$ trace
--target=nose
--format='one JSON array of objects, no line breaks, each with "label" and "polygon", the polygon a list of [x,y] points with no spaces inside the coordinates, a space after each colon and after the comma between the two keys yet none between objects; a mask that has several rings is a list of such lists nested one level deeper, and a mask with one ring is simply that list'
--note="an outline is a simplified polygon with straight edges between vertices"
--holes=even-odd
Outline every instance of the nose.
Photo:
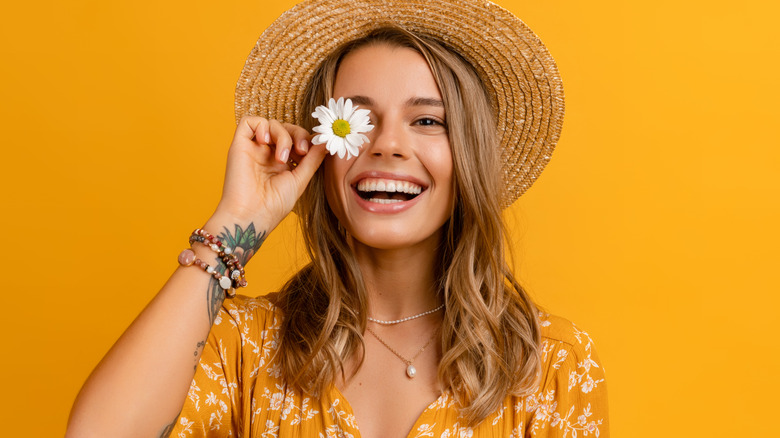
[{"label": "nose", "polygon": [[379,158],[409,159],[410,155],[409,143],[402,123],[389,120],[383,120],[375,123],[375,127],[370,134],[370,141],[367,150],[368,155]]}]

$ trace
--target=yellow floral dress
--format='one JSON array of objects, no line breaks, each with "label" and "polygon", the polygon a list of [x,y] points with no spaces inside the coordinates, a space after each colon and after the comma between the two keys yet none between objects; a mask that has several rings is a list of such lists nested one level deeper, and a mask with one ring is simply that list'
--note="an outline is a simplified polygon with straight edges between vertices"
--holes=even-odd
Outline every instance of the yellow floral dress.
[{"label": "yellow floral dress", "polygon": [[[243,437],[247,438],[296,437],[326,437],[359,438],[360,432],[350,405],[335,387],[319,398],[313,398],[286,386],[281,377],[281,370],[274,358],[279,345],[282,313],[264,297],[252,298],[238,296],[233,299],[226,300],[214,323],[184,406],[171,437]],[[607,402],[603,368],[599,363],[590,337],[567,320],[542,313],[540,319],[542,330],[542,378],[539,388],[534,394],[523,397],[507,396],[502,406],[475,428],[468,427],[459,415],[453,398],[446,392],[424,410],[409,433],[408,438],[425,437],[447,438],[462,437],[555,437],[608,436]]]}]

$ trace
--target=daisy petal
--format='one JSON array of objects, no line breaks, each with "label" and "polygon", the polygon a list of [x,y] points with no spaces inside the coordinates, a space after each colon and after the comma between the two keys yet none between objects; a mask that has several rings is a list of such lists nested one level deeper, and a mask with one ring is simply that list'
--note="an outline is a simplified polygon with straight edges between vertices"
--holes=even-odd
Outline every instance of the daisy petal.
[{"label": "daisy petal", "polygon": [[331,125],[318,125],[311,129],[315,132],[323,134],[327,133],[329,134],[333,132],[332,129]]},{"label": "daisy petal", "polygon": [[326,140],[326,150],[332,155],[336,154],[336,149],[335,145],[336,137],[332,137]]},{"label": "daisy petal", "polygon": [[335,115],[327,108],[323,106],[318,106],[312,116],[318,119],[319,122],[324,125],[332,125],[336,119]]},{"label": "daisy petal", "polygon": [[315,136],[312,140],[312,144],[316,144],[317,145],[321,144],[326,143],[333,137],[333,135],[329,133],[323,133]]},{"label": "daisy petal", "polygon": [[361,145],[363,142],[359,134],[353,133],[349,133],[351,134],[347,134],[346,139],[348,145],[352,145],[356,147]]},{"label": "daisy petal", "polygon": [[347,160],[353,156],[357,157],[359,153],[359,152],[358,148],[353,145],[348,144],[346,145],[347,155]]},{"label": "daisy petal", "polygon": [[353,105],[351,99],[346,99],[341,115],[341,118],[348,121],[351,126],[352,122],[351,117],[352,117],[353,111]]},{"label": "daisy petal", "polygon": [[331,154],[332,155],[336,154],[339,150],[340,148],[341,138],[337,136],[333,136],[327,140],[326,148]]},{"label": "daisy petal", "polygon": [[373,129],[373,125],[351,125],[351,132],[356,133],[364,132],[368,132],[372,130]]},{"label": "daisy petal", "polygon": [[367,123],[368,121],[368,115],[370,114],[370,110],[364,109],[356,109],[353,114],[349,121],[351,122],[349,123],[356,123],[360,121],[361,119],[365,119]]}]

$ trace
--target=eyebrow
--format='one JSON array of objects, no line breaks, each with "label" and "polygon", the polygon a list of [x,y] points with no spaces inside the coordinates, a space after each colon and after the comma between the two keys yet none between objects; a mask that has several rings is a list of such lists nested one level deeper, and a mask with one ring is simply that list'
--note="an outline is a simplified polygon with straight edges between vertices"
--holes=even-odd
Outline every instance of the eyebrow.
[{"label": "eyebrow", "polygon": [[[425,106],[444,107],[443,101],[437,98],[423,97],[414,97],[409,99],[405,102],[405,106],[409,107],[420,106]],[[373,106],[375,102],[370,97],[358,95],[350,97],[354,104],[358,105]]]},{"label": "eyebrow", "polygon": [[373,101],[370,97],[363,96],[357,95],[359,96],[355,96],[349,97],[355,105],[365,105],[369,106],[373,105]]},{"label": "eyebrow", "polygon": [[414,97],[416,98],[411,98],[406,102],[405,106],[430,106],[439,107],[443,108],[444,106],[442,99],[433,98],[419,97]]}]

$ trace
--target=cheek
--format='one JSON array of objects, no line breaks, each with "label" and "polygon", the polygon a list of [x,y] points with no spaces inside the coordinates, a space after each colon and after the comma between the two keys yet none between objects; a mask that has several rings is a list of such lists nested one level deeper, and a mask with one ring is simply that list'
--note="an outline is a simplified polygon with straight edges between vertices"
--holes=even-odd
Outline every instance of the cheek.
[{"label": "cheek", "polygon": [[437,200],[435,204],[439,206],[436,210],[437,217],[440,213],[442,218],[449,218],[454,208],[456,193],[454,173],[454,165],[451,148],[448,141],[445,141],[440,144],[436,144],[435,147],[430,147],[426,152],[426,159],[427,167],[436,186]]},{"label": "cheek", "polygon": [[425,155],[425,160],[428,164],[428,170],[436,183],[442,188],[452,186],[454,164],[451,150],[449,142],[446,141],[439,144],[433,145],[426,150]]}]

